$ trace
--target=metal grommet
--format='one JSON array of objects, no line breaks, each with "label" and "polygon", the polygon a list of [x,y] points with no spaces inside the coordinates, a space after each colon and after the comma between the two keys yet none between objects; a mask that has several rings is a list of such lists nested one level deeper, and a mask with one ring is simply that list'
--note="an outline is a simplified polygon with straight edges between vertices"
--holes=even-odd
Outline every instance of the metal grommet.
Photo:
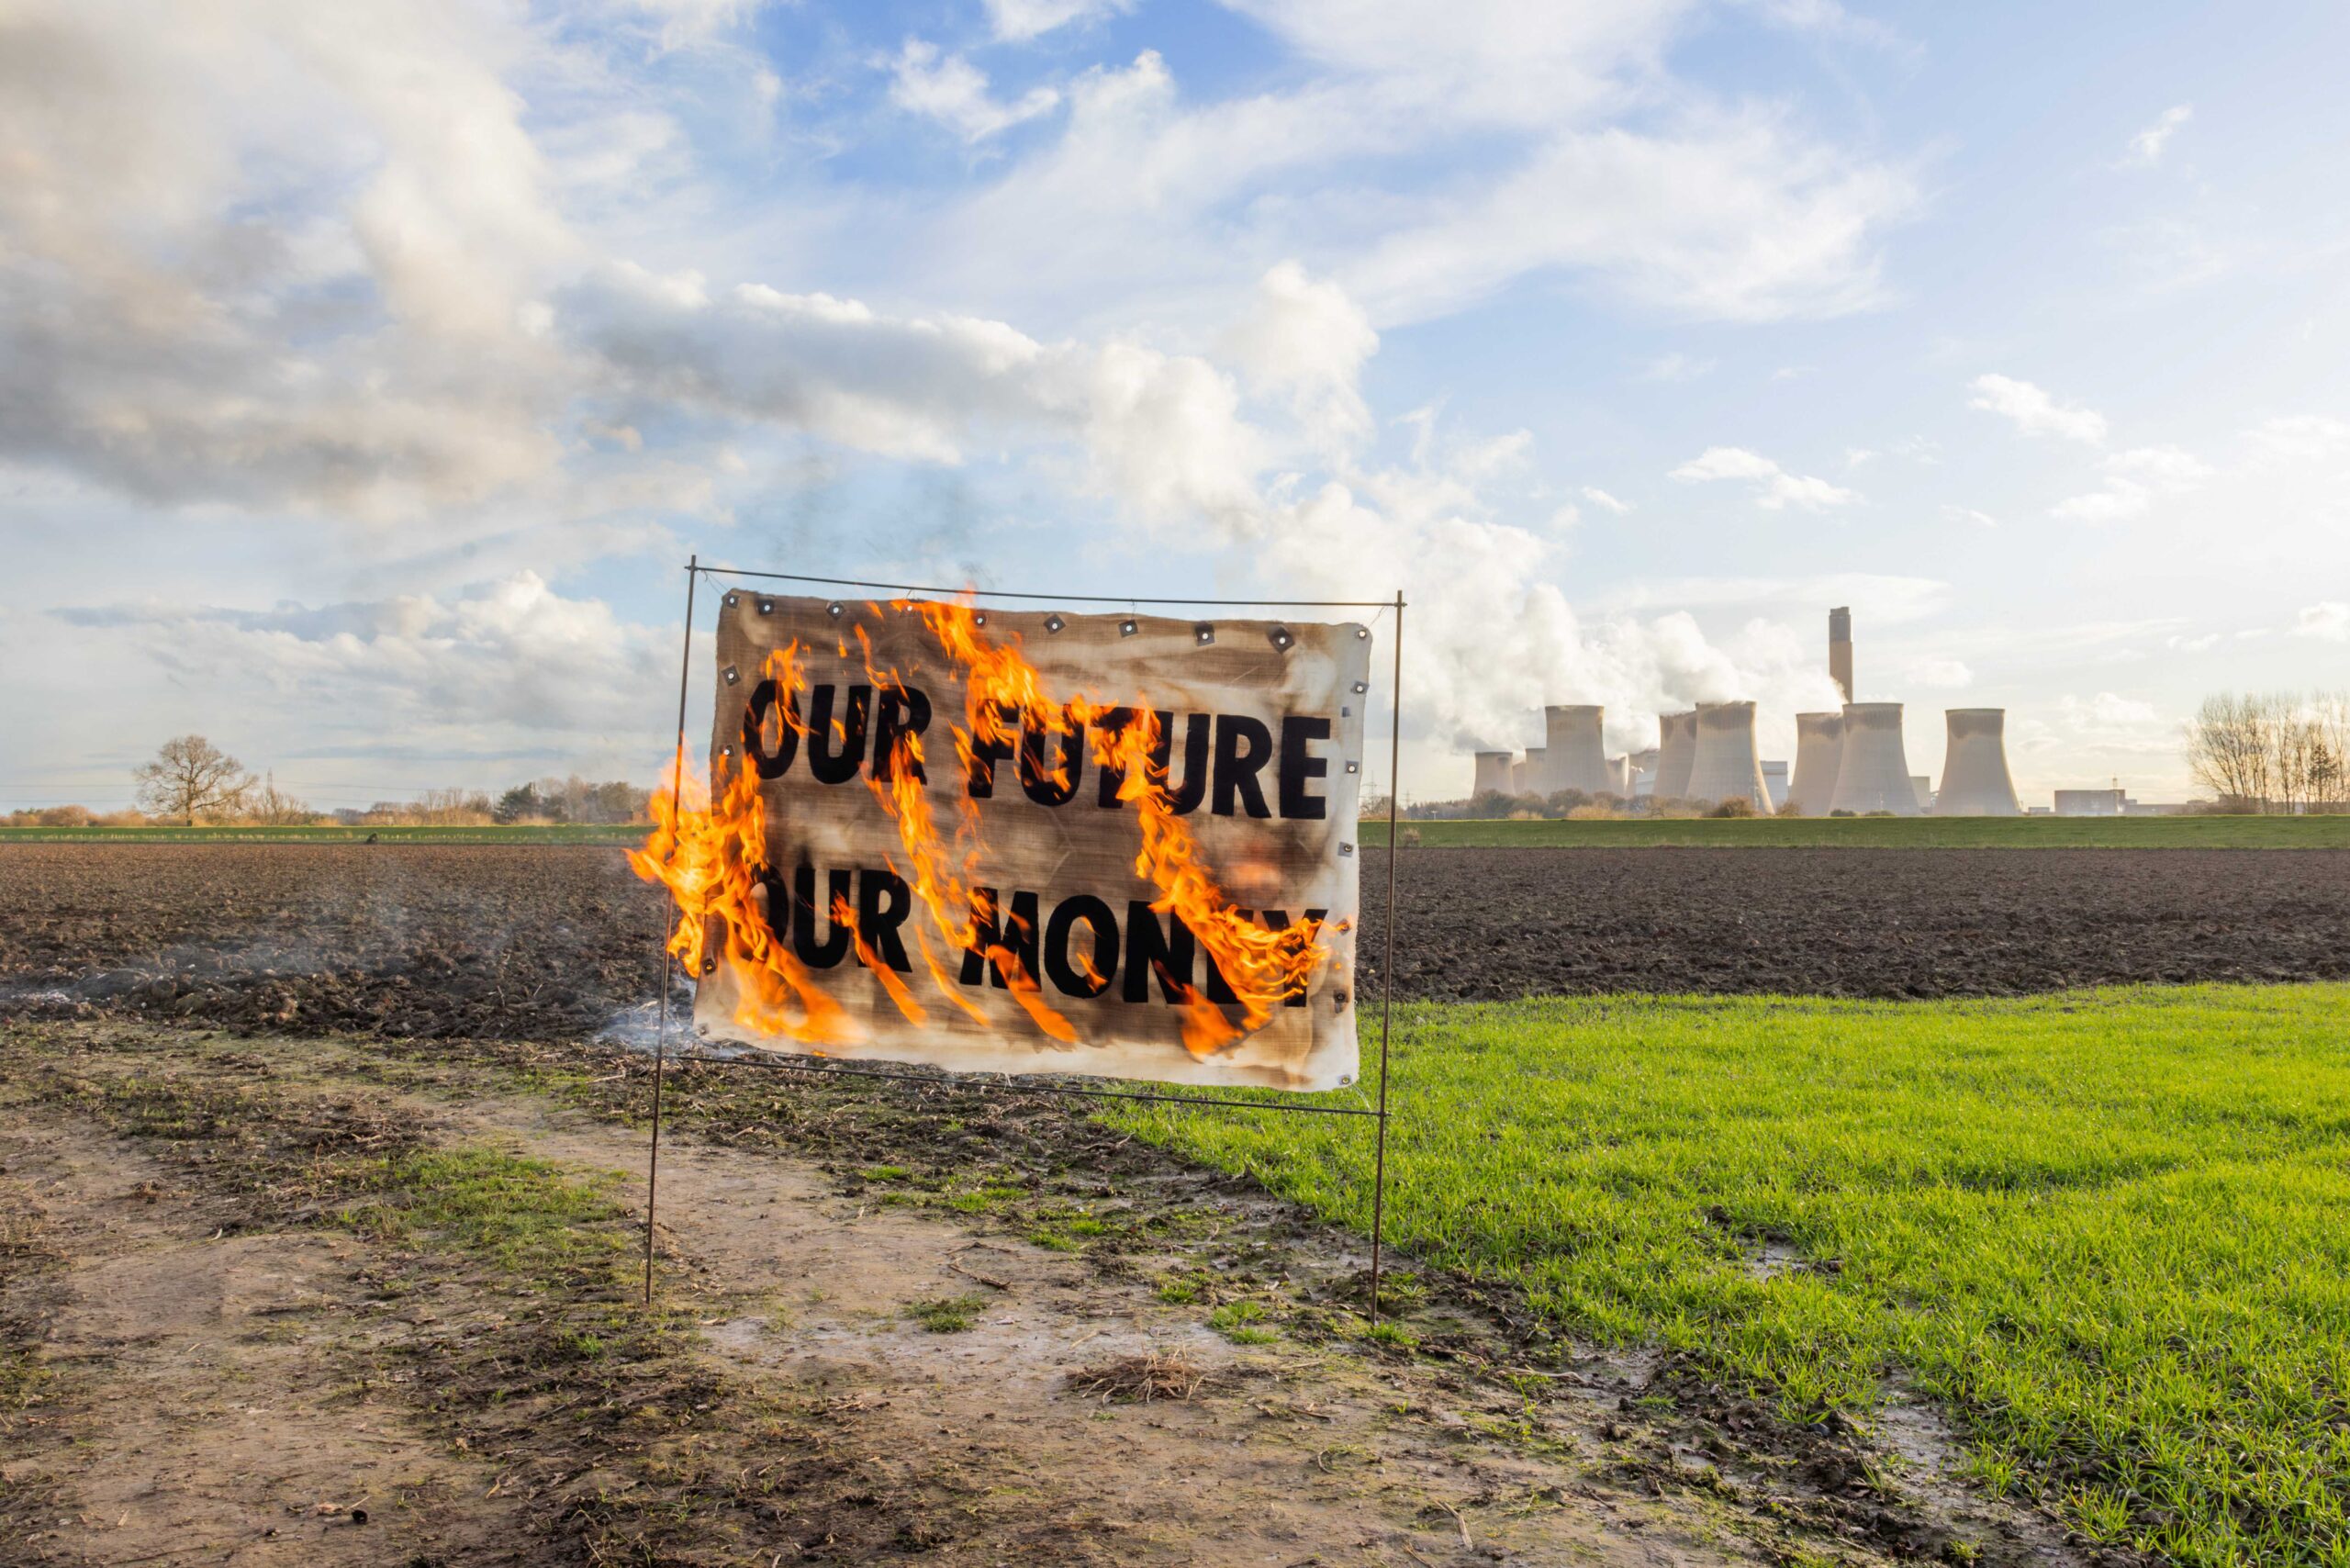
[{"label": "metal grommet", "polygon": [[1216,638],[1213,624],[1203,622],[1196,624],[1193,630],[1195,644],[1203,646],[1213,644]]},{"label": "metal grommet", "polygon": [[739,595],[733,592],[730,592],[725,596],[724,602],[725,607],[731,609],[736,607],[739,602]]},{"label": "metal grommet", "polygon": [[1355,846],[1349,842],[1342,842],[1339,846],[1339,854],[1343,857],[1351,857],[1355,851]]},{"label": "metal grommet", "polygon": [[1343,1009],[1348,1003],[1349,998],[1348,993],[1343,991],[1333,992],[1334,1011]]},{"label": "metal grommet", "polygon": [[985,626],[987,622],[987,614],[983,611],[976,611],[973,616],[973,622],[975,626]]},{"label": "metal grommet", "polygon": [[1277,650],[1286,651],[1294,644],[1295,637],[1286,627],[1275,626],[1268,633],[1269,640]]},{"label": "metal grommet", "polygon": [[827,613],[834,618],[839,618],[845,611],[845,606],[839,601],[835,600],[829,603],[827,607]]},{"label": "metal grommet", "polygon": [[1349,775],[1359,773],[1359,763],[1349,760],[1345,765],[1346,772]]},{"label": "metal grommet", "polygon": [[1359,640],[1368,640],[1371,634],[1367,627],[1357,627],[1357,635]]},{"label": "metal grommet", "polygon": [[[734,756],[734,747],[729,744],[721,747],[721,756],[730,759]],[[1352,767],[1350,763],[1349,768],[1351,772]]]},{"label": "metal grommet", "polygon": [[723,678],[728,685],[738,684],[740,678],[740,672],[738,666],[729,666],[722,671]]},{"label": "metal grommet", "polygon": [[1367,693],[1368,688],[1367,683],[1362,681],[1352,682],[1352,690],[1359,695]]},{"label": "metal grommet", "polygon": [[756,601],[757,611],[762,615],[768,615],[773,613],[775,609],[775,601],[771,599],[762,598]]},{"label": "metal grommet", "polygon": [[1048,634],[1057,634],[1066,628],[1067,622],[1058,613],[1047,615],[1043,624],[1045,629]]},{"label": "metal grommet", "polygon": [[1356,1081],[1354,1076],[1350,1074],[1341,1075],[1336,1081],[1338,1087],[1349,1087]]},{"label": "metal grommet", "polygon": [[706,957],[702,966],[702,973],[711,974],[714,973],[717,967],[717,961],[714,957]]},{"label": "metal grommet", "polygon": [[1117,626],[1121,635],[1130,637],[1138,633],[1139,628],[1138,622],[1131,617],[1121,621]]}]

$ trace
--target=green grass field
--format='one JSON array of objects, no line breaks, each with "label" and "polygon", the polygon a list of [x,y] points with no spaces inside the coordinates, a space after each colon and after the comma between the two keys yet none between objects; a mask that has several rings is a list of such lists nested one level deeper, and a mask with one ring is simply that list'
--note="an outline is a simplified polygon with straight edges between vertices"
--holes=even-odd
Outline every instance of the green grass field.
[{"label": "green grass field", "polygon": [[56,828],[0,826],[0,845],[15,842],[164,843],[174,842],[234,843],[364,843],[372,834],[382,843],[461,844],[587,845],[637,846],[651,830],[645,825],[563,825],[559,826],[357,827],[181,827],[173,826]]},{"label": "green grass field", "polygon": [[[1705,846],[1942,848],[2350,848],[2350,815],[2246,816],[2103,818],[1863,818],[1405,822],[1425,846],[1600,847]],[[1362,842],[1377,847],[1387,843],[1386,823],[1382,820],[1361,823]]]},{"label": "green grass field", "polygon": [[[1573,1334],[1679,1350],[1773,1395],[1797,1419],[1870,1406],[1897,1383],[1935,1400],[1956,1419],[1984,1484],[2045,1496],[2084,1534],[2193,1563],[2350,1563],[2350,986],[2127,988],[2023,1001],[1878,1004],[1808,999],[1563,999],[1399,1010],[1388,1234],[1428,1261],[1515,1292]],[[1339,1221],[1368,1228],[1371,1142],[1366,1126],[1326,1119],[1158,1112],[1117,1119],[1188,1155],[1242,1171]]]}]

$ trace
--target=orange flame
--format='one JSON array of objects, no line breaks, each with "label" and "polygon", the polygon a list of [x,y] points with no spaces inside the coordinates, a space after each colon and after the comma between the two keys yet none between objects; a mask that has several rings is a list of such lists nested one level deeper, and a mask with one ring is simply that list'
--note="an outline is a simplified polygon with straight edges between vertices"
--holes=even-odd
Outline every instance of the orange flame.
[{"label": "orange flame", "polygon": [[[1133,869],[1157,890],[1149,908],[1183,923],[1234,997],[1224,1005],[1178,979],[1167,981],[1181,1010],[1184,1046],[1203,1058],[1264,1026],[1275,1006],[1305,991],[1329,957],[1316,919],[1276,929],[1259,924],[1225,894],[1169,796],[1164,727],[1148,705],[1111,706],[1082,693],[1057,700],[1014,638],[991,641],[970,604],[900,600],[866,607],[873,614],[914,612],[966,678],[964,722],[949,725],[957,761],[968,775],[979,745],[1019,747],[1023,728],[1039,731],[1053,756],[1046,778],[1067,790],[1077,736],[1083,734],[1096,765],[1119,776],[1114,798],[1136,810],[1140,838]],[[725,932],[723,958],[742,982],[736,1023],[819,1047],[854,1038],[857,1026],[773,937],[750,902],[766,868],[766,815],[754,769],[737,766],[714,803],[707,789],[682,778],[682,755],[671,782],[682,803],[656,802],[658,824],[643,850],[629,857],[638,875],[670,886],[681,915],[669,946],[699,975],[703,965],[706,922]],[[1053,1007],[991,914],[979,871],[985,850],[977,803],[958,790],[953,838],[942,837],[924,779],[924,749],[918,734],[899,729],[865,781],[897,830],[904,862],[890,858],[949,952],[976,952],[1004,978],[1006,991],[1048,1039],[1075,1045],[1077,1030]],[[906,1018],[920,1025],[928,1016],[903,980],[873,952],[845,900],[830,912]],[[808,733],[795,697],[802,686],[796,643],[767,656],[765,674],[778,684],[775,721]],[[936,990],[977,1022],[987,1016],[955,985],[919,924],[915,943]],[[871,640],[861,624],[854,633],[877,693],[907,694],[900,673],[876,666]],[[1107,979],[1080,953],[1079,969],[1095,986]]]}]

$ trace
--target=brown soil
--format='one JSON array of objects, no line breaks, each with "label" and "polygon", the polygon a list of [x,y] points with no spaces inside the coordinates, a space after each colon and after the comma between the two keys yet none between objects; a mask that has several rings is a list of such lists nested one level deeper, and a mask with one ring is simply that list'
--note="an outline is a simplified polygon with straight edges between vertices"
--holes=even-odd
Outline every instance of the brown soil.
[{"label": "brown soil", "polygon": [[[2350,976],[2350,947],[2334,937],[2350,915],[2350,852],[2222,850],[1522,850],[1418,848],[1399,865],[1399,997],[1508,999],[1530,993],[1703,991],[1894,997],[2014,993],[2130,980],[2273,980]],[[590,1036],[656,997],[662,900],[610,849],[587,846],[28,844],[0,846],[0,1017],[141,1016],[182,1019],[238,1028],[555,1040]],[[1377,986],[1384,910],[1371,908],[1363,924],[1364,986]],[[1372,851],[1363,867],[1366,890],[1383,887],[1384,858]]]},{"label": "brown soil", "polygon": [[[1035,1216],[890,1200],[891,1176],[831,1170],[755,1143],[710,1091],[695,1114],[664,1151],[659,1305],[528,1298],[444,1235],[394,1241],[369,1225],[335,1224],[337,1194],[362,1191],[378,1151],[495,1149],[528,1155],[590,1187],[642,1158],[640,1136],[597,1114],[606,1084],[571,1082],[562,1103],[524,1090],[517,1054],[492,1064],[341,1042],[244,1043],[168,1032],[15,1030],[0,1035],[10,1076],[0,1210],[46,1244],[18,1249],[0,1287],[0,1322],[46,1377],[30,1420],[0,1425],[0,1532],[28,1562],[876,1562],[1111,1563],[1879,1562],[1919,1553],[1987,1562],[2064,1561],[2022,1518],[1903,1497],[1832,1440],[1802,1454],[1674,1411],[1653,1366],[1598,1360],[1517,1367],[1508,1336],[1454,1315],[1453,1350],[1411,1356],[1345,1338],[1311,1305],[1315,1280],[1348,1277],[1359,1263],[1343,1239],[1306,1230],[1261,1198],[1198,1206],[1113,1181],[1097,1212],[1128,1218],[1071,1252],[1021,1238]],[[604,1323],[603,1360],[549,1367],[547,1327]],[[1264,1344],[1214,1331],[1210,1302],[1263,1299]],[[1162,1398],[1136,1399],[1136,1364],[1182,1371]],[[586,1231],[632,1232],[634,1189]],[[1440,1346],[1449,1308],[1428,1305],[1413,1320]],[[1169,1301],[1166,1280],[1207,1282],[1203,1297]]]}]

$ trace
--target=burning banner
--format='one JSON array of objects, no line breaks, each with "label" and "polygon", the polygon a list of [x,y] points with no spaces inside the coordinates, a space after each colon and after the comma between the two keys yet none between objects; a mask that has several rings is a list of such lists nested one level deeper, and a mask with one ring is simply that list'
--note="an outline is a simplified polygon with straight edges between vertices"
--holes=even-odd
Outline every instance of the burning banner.
[{"label": "burning banner", "polygon": [[930,600],[830,601],[733,591],[724,595],[718,633],[718,695],[708,788],[687,780],[633,866],[671,888],[682,913],[669,946],[699,981],[694,1020],[708,1035],[831,1056],[920,1062],[968,1071],[1067,1073],[1317,1091],[1352,1082],[1357,1068],[1353,951],[1359,903],[1355,834],[1371,634],[1364,627],[990,610]]}]

